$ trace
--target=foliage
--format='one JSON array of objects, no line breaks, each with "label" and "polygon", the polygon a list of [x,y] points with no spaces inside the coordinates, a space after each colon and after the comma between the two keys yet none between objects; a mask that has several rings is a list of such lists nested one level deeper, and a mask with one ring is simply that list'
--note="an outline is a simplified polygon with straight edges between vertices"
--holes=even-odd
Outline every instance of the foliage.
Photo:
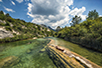
[{"label": "foliage", "polygon": [[2,11],[0,11],[0,14],[4,14],[4,12]]},{"label": "foliage", "polygon": [[79,15],[79,18],[76,14],[75,17],[72,18],[72,21],[71,26],[76,26],[74,25],[79,24],[80,20],[81,22],[81,17]]},{"label": "foliage", "polygon": [[102,17],[100,17],[94,20],[92,20],[86,19],[88,20],[81,22],[83,23],[78,24],[74,25],[76,26],[66,27],[62,29],[58,32],[57,37],[65,39],[73,42],[76,43],[80,44],[84,46],[95,50],[100,51],[102,52]]},{"label": "foliage", "polygon": [[7,31],[12,31],[12,28],[9,26],[7,26],[5,27]]},{"label": "foliage", "polygon": [[1,20],[5,20],[6,16],[4,14],[0,14],[0,18]]},{"label": "foliage", "polygon": [[56,31],[59,31],[61,29],[59,25],[56,29]]},{"label": "foliage", "polygon": [[10,17],[9,12],[8,14],[7,12],[6,17]]},{"label": "foliage", "polygon": [[95,10],[91,11],[89,11],[88,16],[87,20],[88,19],[89,19],[93,20],[99,17],[98,12]]},{"label": "foliage", "polygon": [[[24,20],[16,19],[12,18],[8,13],[5,15],[4,15],[3,11],[0,11],[0,20],[5,20],[6,22],[6,24],[0,23],[0,26],[4,26],[7,31],[11,31],[14,35],[16,37],[11,38],[7,38],[3,39],[0,40],[1,43],[5,42],[16,41],[25,39],[32,38],[36,36],[37,37],[42,37],[53,36],[54,32],[55,31],[49,30],[51,31],[46,31],[49,29],[45,27],[42,27],[42,26],[29,22],[25,22]],[[19,33],[19,35],[15,33],[12,32],[14,31]]]}]

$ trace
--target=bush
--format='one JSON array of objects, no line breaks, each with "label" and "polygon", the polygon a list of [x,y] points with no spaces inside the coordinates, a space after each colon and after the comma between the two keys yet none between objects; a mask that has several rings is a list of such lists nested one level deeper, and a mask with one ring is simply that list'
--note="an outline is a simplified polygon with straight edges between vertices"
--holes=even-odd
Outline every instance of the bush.
[{"label": "bush", "polygon": [[0,18],[1,20],[5,20],[6,18],[4,14],[0,14]]},{"label": "bush", "polygon": [[5,19],[9,22],[15,22],[15,20],[13,18],[9,17],[8,17]]},{"label": "bush", "polygon": [[0,22],[0,26],[5,26],[5,24]]},{"label": "bush", "polygon": [[5,27],[7,31],[12,31],[12,28],[9,26],[7,26]]},{"label": "bush", "polygon": [[57,34],[57,37],[65,39],[71,41],[75,43],[77,43],[89,48],[94,49],[98,51],[101,51],[102,52],[101,48],[102,50],[102,18],[98,18],[94,20],[88,20],[88,19],[85,21],[81,23],[76,25],[73,27],[74,26],[62,28]]}]

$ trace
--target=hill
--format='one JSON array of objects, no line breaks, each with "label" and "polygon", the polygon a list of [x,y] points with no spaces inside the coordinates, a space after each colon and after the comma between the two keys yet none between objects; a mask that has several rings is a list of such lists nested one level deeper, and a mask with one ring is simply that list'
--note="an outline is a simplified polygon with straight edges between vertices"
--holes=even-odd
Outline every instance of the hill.
[{"label": "hill", "polygon": [[49,29],[50,28],[44,27],[43,27],[40,25],[38,25],[34,23],[28,22],[23,21],[25,20],[16,19],[12,18],[8,13],[6,14],[5,15],[3,11],[0,11],[0,43],[14,41],[26,39],[35,37],[39,38],[42,37],[46,37],[54,35],[54,31]]}]

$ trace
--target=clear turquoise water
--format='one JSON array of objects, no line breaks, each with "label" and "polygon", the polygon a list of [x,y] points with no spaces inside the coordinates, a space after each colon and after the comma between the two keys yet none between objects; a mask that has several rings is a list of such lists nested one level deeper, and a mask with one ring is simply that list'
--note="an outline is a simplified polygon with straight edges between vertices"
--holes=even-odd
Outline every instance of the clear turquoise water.
[{"label": "clear turquoise water", "polygon": [[[0,44],[0,59],[2,59],[10,56],[14,56],[18,58],[17,60],[13,62],[13,65],[12,63],[8,64],[7,65],[2,67],[3,68],[56,68],[56,67],[53,62],[49,57],[47,54],[47,52],[45,51],[42,52],[41,50],[45,47],[43,46],[47,46],[45,45],[50,41],[48,41],[44,39],[40,39],[36,40],[28,40],[15,42],[3,44]],[[30,45],[29,42],[32,42]],[[17,61],[19,62],[16,62]]]},{"label": "clear turquoise water", "polygon": [[[44,51],[41,50],[46,46],[49,41],[45,39],[39,38],[41,39],[33,40],[27,40],[14,42],[8,43],[0,44],[0,63],[3,63],[1,62],[3,58],[4,60],[6,57],[13,56],[17,57],[17,60],[9,64],[5,64],[6,66],[1,67],[4,68],[59,68],[57,67],[56,66],[56,65],[51,58],[49,58],[49,55],[48,55],[46,50]],[[71,50],[72,51],[77,53],[88,59],[101,66],[102,66],[102,53],[96,52],[89,49],[83,48],[85,47],[80,47],[79,45],[71,43],[71,42],[66,41],[62,39],[51,37],[50,38],[50,39],[54,39],[55,40],[55,44],[58,45],[63,46]],[[31,42],[31,44],[28,43]],[[57,61],[56,63],[58,63]]]}]

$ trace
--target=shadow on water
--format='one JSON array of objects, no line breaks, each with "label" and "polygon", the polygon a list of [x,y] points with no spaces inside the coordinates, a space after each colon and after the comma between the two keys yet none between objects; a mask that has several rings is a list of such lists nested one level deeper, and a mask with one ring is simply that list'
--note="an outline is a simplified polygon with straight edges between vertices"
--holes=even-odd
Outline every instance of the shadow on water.
[{"label": "shadow on water", "polygon": [[[71,68],[73,68],[65,59],[60,56],[62,55],[60,55],[53,50],[47,47],[46,49],[47,55],[48,53],[50,60],[51,58],[54,64],[55,64],[57,68],[67,68],[67,65],[70,67]],[[68,64],[66,65],[64,64]]]}]

